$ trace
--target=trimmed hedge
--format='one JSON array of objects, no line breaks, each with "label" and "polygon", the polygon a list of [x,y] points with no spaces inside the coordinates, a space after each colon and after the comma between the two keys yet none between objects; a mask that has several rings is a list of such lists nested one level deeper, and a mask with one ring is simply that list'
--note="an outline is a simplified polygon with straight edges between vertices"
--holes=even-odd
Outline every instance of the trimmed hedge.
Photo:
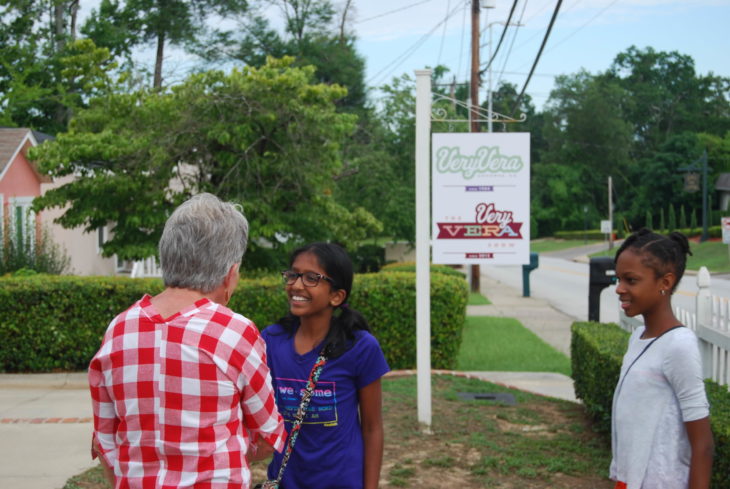
[{"label": "trimmed hedge", "polygon": [[[626,350],[630,334],[613,323],[605,324],[593,322],[577,322],[572,324],[571,354],[572,372],[576,396],[582,400],[587,411],[595,420],[597,428],[607,434],[611,431],[611,414],[613,394],[618,381],[623,356]],[[722,386],[710,380],[705,380],[706,390],[710,406],[710,419],[715,445],[715,453],[711,489],[724,489],[730,487],[730,392],[727,386]]]},{"label": "trimmed hedge", "polygon": [[[113,317],[127,308],[145,293],[153,295],[164,289],[159,279],[132,279],[120,277],[84,277],[35,275],[30,277],[13,277],[0,279],[0,358],[0,372],[39,372],[84,370],[99,347],[104,331]],[[394,272],[356,275],[350,304],[364,314],[381,345],[391,369],[415,368],[415,273]],[[466,309],[467,287],[465,280],[433,272],[431,279],[432,311],[432,368],[453,368],[460,344]],[[287,299],[279,277],[265,277],[251,280],[242,279],[228,306],[252,319],[261,329],[277,320],[288,311]]]},{"label": "trimmed hedge", "polygon": [[[570,231],[556,231],[552,237],[560,239],[584,239],[584,235],[587,239],[596,240],[604,240],[606,235],[598,230],[588,230],[585,232],[581,230],[574,230]],[[702,226],[698,228],[675,229],[689,237],[699,236],[702,232]],[[708,226],[708,234],[710,238],[718,238],[722,237],[722,230],[721,226]],[[661,234],[662,230],[655,229],[654,231]]]},{"label": "trimmed hedge", "polygon": [[[381,268],[381,272],[411,272],[415,273],[416,267],[415,262],[399,262],[386,265]],[[463,279],[466,275],[461,271],[446,265],[431,264],[429,269],[433,272],[459,277]]]}]

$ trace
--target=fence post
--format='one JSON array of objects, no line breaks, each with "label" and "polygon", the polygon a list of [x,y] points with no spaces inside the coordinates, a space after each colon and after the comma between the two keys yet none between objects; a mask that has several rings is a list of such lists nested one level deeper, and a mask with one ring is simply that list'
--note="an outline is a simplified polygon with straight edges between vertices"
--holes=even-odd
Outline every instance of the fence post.
[{"label": "fence post", "polygon": [[[696,320],[698,325],[709,328],[713,328],[712,317],[712,300],[710,288],[710,274],[706,267],[702,266],[699,271],[697,277],[698,292],[696,298]],[[698,337],[700,351],[702,362],[704,378],[712,378],[713,369],[712,358],[712,344]]]}]

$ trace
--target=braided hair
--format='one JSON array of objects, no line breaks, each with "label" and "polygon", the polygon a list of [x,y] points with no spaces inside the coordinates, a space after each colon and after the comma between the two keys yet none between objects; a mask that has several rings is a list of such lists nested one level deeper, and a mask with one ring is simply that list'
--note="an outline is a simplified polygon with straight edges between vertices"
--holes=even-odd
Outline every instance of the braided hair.
[{"label": "braided hair", "polygon": [[[350,297],[354,274],[352,261],[344,248],[337,244],[322,242],[315,242],[299,248],[292,253],[290,261],[290,267],[299,255],[306,253],[314,254],[327,276],[333,280],[332,286],[333,290],[344,290],[345,298],[332,316],[330,327],[324,342],[329,358],[339,357],[355,344],[355,334],[357,330],[371,331],[367,321],[360,312],[350,307],[347,303]],[[289,334],[293,335],[299,324],[300,319],[289,312],[285,317],[281,318],[279,322]]]},{"label": "braided hair", "polygon": [[685,272],[687,255],[692,255],[687,237],[683,234],[675,231],[666,236],[658,234],[646,228],[642,228],[625,239],[615,254],[614,263],[617,263],[619,256],[625,251],[629,249],[640,255],[642,264],[654,270],[657,279],[668,273],[673,273],[677,278],[672,289],[673,293]]}]

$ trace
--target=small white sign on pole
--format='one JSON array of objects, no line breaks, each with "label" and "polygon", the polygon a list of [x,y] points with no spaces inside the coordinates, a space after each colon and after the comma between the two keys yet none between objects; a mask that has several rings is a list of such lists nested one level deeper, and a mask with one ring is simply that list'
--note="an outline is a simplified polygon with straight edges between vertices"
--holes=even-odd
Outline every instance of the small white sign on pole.
[{"label": "small white sign on pole", "polygon": [[609,220],[601,220],[600,225],[600,229],[601,233],[606,234],[610,234],[612,231],[611,221]]},{"label": "small white sign on pole", "polygon": [[441,264],[508,264],[529,264],[530,238],[530,133],[433,133],[432,141],[432,210],[433,262]]},{"label": "small white sign on pole", "polygon": [[730,217],[722,217],[721,220],[722,235],[722,239],[723,243],[728,244],[730,244]]}]

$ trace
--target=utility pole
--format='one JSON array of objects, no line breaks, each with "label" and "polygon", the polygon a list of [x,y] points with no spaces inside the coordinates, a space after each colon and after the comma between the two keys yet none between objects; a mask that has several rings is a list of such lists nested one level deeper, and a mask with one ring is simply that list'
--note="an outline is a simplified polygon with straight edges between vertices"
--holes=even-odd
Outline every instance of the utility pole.
[{"label": "utility pole", "polygon": [[[479,110],[478,112],[479,103],[478,95],[480,84],[480,76],[479,72],[480,64],[480,34],[479,30],[480,20],[480,0],[472,0],[471,19],[471,71],[470,94],[470,113],[471,115],[470,132],[479,132]],[[471,267],[471,292],[480,292],[480,266],[474,263]]]},{"label": "utility pole", "polygon": [[609,243],[608,248],[610,251],[613,247],[613,211],[612,188],[612,177],[608,175],[608,215],[610,224],[609,237]]}]

